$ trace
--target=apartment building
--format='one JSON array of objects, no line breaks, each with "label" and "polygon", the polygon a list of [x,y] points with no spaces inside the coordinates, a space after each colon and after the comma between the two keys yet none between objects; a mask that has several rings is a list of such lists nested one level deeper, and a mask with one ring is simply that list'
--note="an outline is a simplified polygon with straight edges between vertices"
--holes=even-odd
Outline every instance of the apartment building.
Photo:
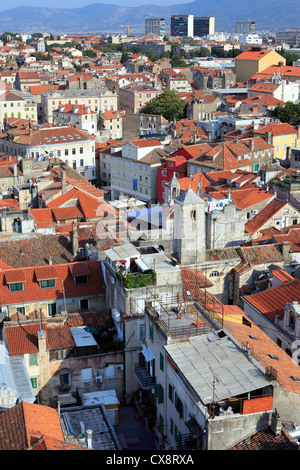
[{"label": "apartment building", "polygon": [[45,122],[53,123],[53,112],[61,105],[69,105],[67,104],[81,105],[88,107],[99,115],[99,113],[110,110],[114,110],[118,109],[118,99],[116,94],[104,88],[98,88],[100,89],[86,90],[48,90],[41,94],[41,103],[42,117]]},{"label": "apartment building", "polygon": [[265,126],[261,126],[253,131],[254,136],[264,136],[268,142],[274,146],[274,158],[285,160],[288,150],[297,148],[300,144],[300,133],[299,128],[290,125],[286,123],[282,123],[278,121],[279,122],[271,122]]},{"label": "apartment building", "polygon": [[245,34],[254,33],[255,31],[255,22],[249,20],[247,21],[237,21],[235,24],[235,32],[238,34]]},{"label": "apartment building", "polygon": [[159,167],[163,158],[165,158],[166,153],[163,149],[163,145],[157,140],[135,139],[122,144],[122,151],[117,154],[112,154],[110,159],[111,181],[111,198],[115,199],[122,194],[129,197],[137,196],[137,198],[150,204],[156,203],[157,197],[157,167]]},{"label": "apartment building", "polygon": [[136,84],[130,84],[124,87],[119,90],[119,98],[120,108],[126,112],[133,113],[137,113],[145,106],[147,102],[154,98],[158,96],[163,92],[153,87],[152,84],[147,84],[145,83],[140,85]]},{"label": "apartment building", "polygon": [[194,17],[194,21],[193,26],[194,30],[193,35],[195,37],[203,37],[209,35],[213,35],[215,32],[215,18],[213,17]]},{"label": "apartment building", "polygon": [[78,128],[69,126],[63,127],[54,127],[46,128],[38,127],[34,129],[29,128],[19,134],[11,134],[9,130],[0,140],[0,147],[2,151],[9,155],[19,156],[39,160],[50,157],[58,157],[71,167],[80,172],[86,179],[90,181],[95,179],[95,136],[86,133]]},{"label": "apartment building", "polygon": [[254,46],[256,47],[252,47],[238,55],[235,59],[235,64],[236,82],[247,82],[251,77],[273,65],[286,65],[286,59],[275,51],[270,49],[265,49],[259,46]]},{"label": "apartment building", "polygon": [[10,118],[29,119],[36,122],[38,121],[37,108],[37,103],[29,102],[21,96],[13,91],[7,90],[1,90],[0,95],[0,126],[3,126],[3,122],[6,118]]},{"label": "apartment building", "polygon": [[277,31],[275,34],[276,42],[280,44],[287,44],[291,46],[298,46],[300,43],[300,28],[298,27],[292,27],[288,29],[283,31]]},{"label": "apartment building", "polygon": [[60,105],[58,109],[53,112],[53,121],[54,125],[60,125],[64,126],[70,123],[72,127],[79,126],[79,128],[90,134],[95,134],[97,131],[97,113],[84,105],[79,105],[69,104],[67,105]]},{"label": "apartment building", "polygon": [[125,112],[116,110],[117,111],[107,111],[99,116],[99,131],[101,136],[104,136],[109,139],[119,139],[123,137],[123,123]]},{"label": "apartment building", "polygon": [[171,36],[189,37],[193,37],[194,31],[193,24],[194,20],[194,16],[192,15],[172,15],[170,19],[170,32]]},{"label": "apartment building", "polygon": [[165,19],[163,18],[146,18],[145,21],[145,34],[146,36],[150,34],[150,33],[155,34],[161,37],[164,37],[165,33]]}]

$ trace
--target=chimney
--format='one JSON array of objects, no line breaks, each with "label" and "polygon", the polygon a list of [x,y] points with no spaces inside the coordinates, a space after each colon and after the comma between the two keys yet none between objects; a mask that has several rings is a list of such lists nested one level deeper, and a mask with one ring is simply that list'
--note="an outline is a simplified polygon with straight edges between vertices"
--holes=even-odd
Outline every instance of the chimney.
[{"label": "chimney", "polygon": [[62,194],[65,194],[67,186],[66,176],[66,172],[62,167],[61,172],[61,176],[62,190]]},{"label": "chimney", "polygon": [[48,261],[50,266],[51,265],[53,264],[52,256],[50,254],[49,259]]},{"label": "chimney", "polygon": [[278,413],[276,407],[275,410],[272,414],[271,421],[271,430],[277,437],[282,431],[282,421]]},{"label": "chimney", "polygon": [[90,449],[94,448],[92,446],[92,433],[93,433],[92,429],[88,429],[86,430],[87,440],[87,447]]},{"label": "chimney", "polygon": [[77,227],[75,223],[73,223],[72,230],[72,245],[73,255],[76,256],[77,254],[79,245],[78,240],[78,232]]},{"label": "chimney", "polygon": [[271,144],[271,131],[266,131],[265,134],[265,139],[268,144]]}]

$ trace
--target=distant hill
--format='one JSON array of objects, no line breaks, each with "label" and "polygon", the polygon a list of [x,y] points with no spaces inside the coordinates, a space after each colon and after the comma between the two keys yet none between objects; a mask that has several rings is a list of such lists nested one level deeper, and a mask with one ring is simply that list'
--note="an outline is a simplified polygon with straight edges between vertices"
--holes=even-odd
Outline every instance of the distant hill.
[{"label": "distant hill", "polygon": [[277,0],[253,0],[249,2],[241,2],[241,0],[212,0],[204,3],[200,0],[196,1],[179,5],[165,6],[153,5],[143,5],[139,7],[130,7],[118,5],[95,3],[85,7],[66,9],[24,6],[2,11],[0,17],[0,33],[8,31],[17,32],[51,32],[57,34],[65,32],[72,33],[78,32],[83,33],[103,32],[107,33],[126,32],[126,27],[119,27],[129,23],[131,32],[144,32],[145,17],[163,17],[168,25],[172,14],[193,14],[197,16],[214,16],[216,20],[216,31],[234,31],[235,21],[249,19],[256,22],[256,29],[273,31],[287,28],[291,26],[300,26],[300,0],[281,1]]}]

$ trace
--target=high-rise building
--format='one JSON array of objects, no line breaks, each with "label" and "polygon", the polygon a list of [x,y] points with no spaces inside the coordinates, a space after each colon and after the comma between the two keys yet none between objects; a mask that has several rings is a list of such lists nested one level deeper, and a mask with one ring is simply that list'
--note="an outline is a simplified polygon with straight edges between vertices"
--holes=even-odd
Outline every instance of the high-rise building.
[{"label": "high-rise building", "polygon": [[171,17],[170,26],[170,30],[171,36],[188,37],[193,37],[193,30],[194,16],[192,15],[172,15]]},{"label": "high-rise building", "polygon": [[239,34],[245,34],[254,33],[255,31],[255,22],[253,22],[249,20],[245,21],[239,21],[235,23],[235,32]]},{"label": "high-rise building", "polygon": [[213,17],[194,17],[193,28],[194,28],[193,35],[195,37],[202,37],[210,34],[214,34],[215,30],[215,18]]},{"label": "high-rise building", "polygon": [[294,46],[298,46],[300,43],[300,28],[298,27],[291,27],[291,28],[284,31],[277,31],[275,34],[277,44],[278,43],[289,44],[287,45]]},{"label": "high-rise building", "polygon": [[165,19],[161,18],[146,18],[145,21],[145,34],[147,35],[150,33],[156,34],[162,37],[165,35]]}]

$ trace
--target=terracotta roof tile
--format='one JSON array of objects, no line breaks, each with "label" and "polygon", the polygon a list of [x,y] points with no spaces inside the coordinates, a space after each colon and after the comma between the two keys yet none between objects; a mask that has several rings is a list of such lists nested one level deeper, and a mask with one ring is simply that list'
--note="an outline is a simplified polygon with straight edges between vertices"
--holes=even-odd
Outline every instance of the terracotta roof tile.
[{"label": "terracotta roof tile", "polygon": [[57,411],[49,407],[36,404],[27,403],[22,401],[22,402],[7,410],[0,415],[0,450],[24,450],[28,449],[43,436],[47,436],[54,439],[64,441],[64,437],[62,431]]},{"label": "terracotta roof tile", "polygon": [[287,203],[280,200],[275,197],[269,204],[262,209],[259,213],[254,216],[252,220],[248,221],[245,225],[245,232],[254,234],[262,227],[278,212],[284,207]]},{"label": "terracotta roof tile", "polygon": [[[291,391],[300,395],[300,382],[296,382],[292,377],[299,377],[299,365],[294,362],[292,358],[265,333],[246,316],[244,317],[248,320],[248,324],[238,324],[224,319],[224,328],[229,331],[240,344],[244,344],[248,343],[249,348],[254,357],[265,369],[271,365],[277,372],[277,381],[282,389]],[[278,287],[270,289],[260,293],[245,297],[249,298],[267,296],[269,300],[265,299],[262,304],[268,309],[272,309],[273,295],[275,295],[274,300],[277,306],[281,308],[284,294],[284,292],[289,293],[289,298],[295,299],[294,293],[298,290],[298,296],[300,291],[299,287],[300,283],[296,286],[292,286],[292,283],[286,283]],[[279,357],[276,361],[270,357],[270,354]],[[286,302],[290,302],[287,298]]]},{"label": "terracotta roof tile", "polygon": [[282,320],[284,312],[284,307],[287,303],[295,301],[300,302],[300,282],[297,278],[291,281],[286,282],[278,286],[270,288],[264,291],[252,295],[248,295],[244,296],[245,300],[251,304],[270,320],[273,322],[275,321],[275,316],[278,315]]},{"label": "terracotta roof tile", "polygon": [[[94,260],[75,263],[77,272],[81,272],[80,268],[83,267],[85,273],[88,267],[89,273],[88,284],[75,284],[72,274],[72,263],[55,265],[56,269],[50,268],[51,272],[46,275],[54,274],[57,284],[53,287],[41,288],[36,276],[35,271],[36,267],[28,267],[21,270],[12,270],[0,272],[0,285],[1,301],[2,305],[8,305],[28,303],[33,303],[37,301],[83,296],[89,296],[93,295],[104,294],[105,290],[103,286],[103,275],[101,265],[99,260]],[[7,283],[7,272],[9,274],[11,282],[24,282],[23,290],[10,292],[9,286]],[[14,271],[19,275],[14,278]],[[20,271],[22,272],[22,278],[19,276]]]}]

